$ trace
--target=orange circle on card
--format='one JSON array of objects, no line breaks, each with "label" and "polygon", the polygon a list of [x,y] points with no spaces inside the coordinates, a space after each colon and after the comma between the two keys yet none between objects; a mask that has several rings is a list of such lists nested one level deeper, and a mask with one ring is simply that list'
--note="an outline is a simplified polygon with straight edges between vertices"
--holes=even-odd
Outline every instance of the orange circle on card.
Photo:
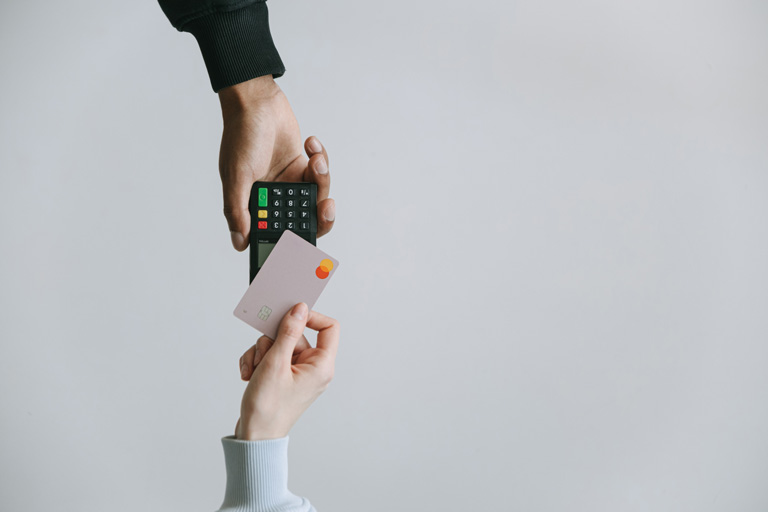
[{"label": "orange circle on card", "polygon": [[327,278],[329,274],[329,271],[324,268],[325,267],[319,266],[316,270],[316,275],[318,278],[323,279]]},{"label": "orange circle on card", "polygon": [[320,263],[320,267],[324,267],[329,273],[333,268],[334,266],[332,261],[329,259],[323,259]]}]

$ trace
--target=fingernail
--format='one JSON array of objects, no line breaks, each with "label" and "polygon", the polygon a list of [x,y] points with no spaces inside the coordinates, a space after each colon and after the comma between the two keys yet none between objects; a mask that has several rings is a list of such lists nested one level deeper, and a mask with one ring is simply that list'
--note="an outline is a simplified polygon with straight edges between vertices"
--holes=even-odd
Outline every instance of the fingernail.
[{"label": "fingernail", "polygon": [[232,231],[230,231],[232,244],[236,248],[234,249],[240,250],[244,243],[244,238],[242,234],[238,232]]},{"label": "fingernail", "polygon": [[324,214],[324,218],[328,221],[330,222],[335,220],[335,204],[328,208]]},{"label": "fingernail", "polygon": [[304,302],[297,304],[293,309],[291,313],[291,315],[299,319],[303,319],[306,315],[307,311],[307,306]]},{"label": "fingernail", "polygon": [[322,152],[322,146],[319,141],[316,137],[314,137],[309,141],[309,146],[310,150],[314,153],[318,153]]},{"label": "fingernail", "polygon": [[324,175],[328,173],[328,169],[324,158],[320,158],[316,164],[315,167],[318,174]]},{"label": "fingernail", "polygon": [[241,378],[245,378],[246,372],[246,366],[244,362],[241,366]]}]

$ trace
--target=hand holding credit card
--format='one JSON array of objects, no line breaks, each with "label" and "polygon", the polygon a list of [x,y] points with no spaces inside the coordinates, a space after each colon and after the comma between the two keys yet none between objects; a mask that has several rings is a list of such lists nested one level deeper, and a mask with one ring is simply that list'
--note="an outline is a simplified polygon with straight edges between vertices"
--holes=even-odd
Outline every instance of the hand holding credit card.
[{"label": "hand holding credit card", "polygon": [[297,303],[304,302],[311,309],[338,267],[338,261],[294,233],[286,229],[235,309],[234,315],[272,339],[276,338],[279,324],[284,315]]}]

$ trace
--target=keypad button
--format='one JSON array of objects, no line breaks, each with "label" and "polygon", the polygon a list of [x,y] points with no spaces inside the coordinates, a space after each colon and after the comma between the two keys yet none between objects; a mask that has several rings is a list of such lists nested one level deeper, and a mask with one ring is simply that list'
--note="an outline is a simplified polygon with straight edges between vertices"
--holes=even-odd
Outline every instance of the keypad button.
[{"label": "keypad button", "polygon": [[312,186],[307,183],[276,183],[258,188],[258,206],[255,220],[258,230],[265,230],[276,236],[286,229],[304,234],[311,230],[313,216],[312,207]]}]

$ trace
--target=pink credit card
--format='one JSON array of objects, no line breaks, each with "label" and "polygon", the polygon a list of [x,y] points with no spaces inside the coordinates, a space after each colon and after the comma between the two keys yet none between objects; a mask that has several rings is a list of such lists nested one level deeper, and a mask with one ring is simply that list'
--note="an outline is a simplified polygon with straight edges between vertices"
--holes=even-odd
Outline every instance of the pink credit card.
[{"label": "pink credit card", "polygon": [[279,324],[286,313],[297,303],[304,302],[311,310],[330,279],[334,274],[339,265],[338,261],[287,229],[282,235],[242,298],[234,311],[234,315],[272,339],[276,338]]}]

